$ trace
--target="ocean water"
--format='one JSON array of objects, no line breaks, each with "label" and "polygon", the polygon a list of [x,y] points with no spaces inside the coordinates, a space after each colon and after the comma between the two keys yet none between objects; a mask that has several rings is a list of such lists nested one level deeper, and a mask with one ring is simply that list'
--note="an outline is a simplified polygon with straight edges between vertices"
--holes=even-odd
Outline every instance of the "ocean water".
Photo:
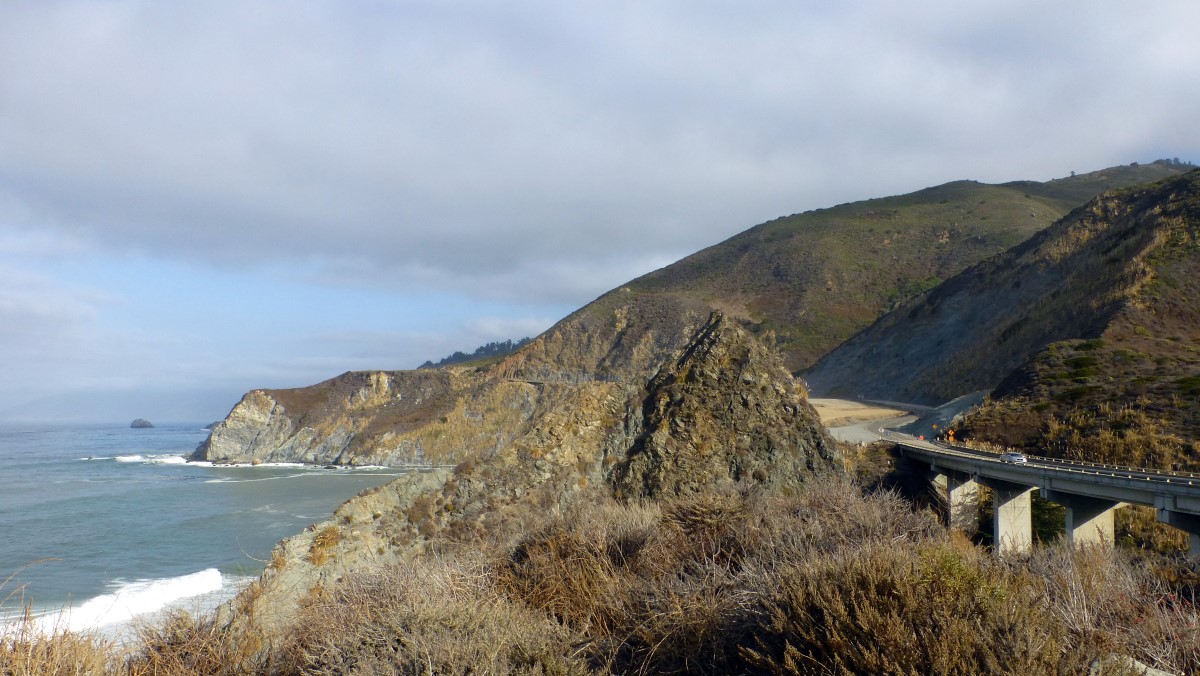
[{"label": "ocean water", "polygon": [[208,434],[198,422],[135,430],[125,426],[54,426],[0,425],[0,625],[29,605],[47,626],[105,631],[173,605],[215,606],[260,574],[276,542],[328,517],[340,503],[364,489],[385,483],[407,470],[378,468],[332,469],[298,466],[215,466],[183,460]]}]

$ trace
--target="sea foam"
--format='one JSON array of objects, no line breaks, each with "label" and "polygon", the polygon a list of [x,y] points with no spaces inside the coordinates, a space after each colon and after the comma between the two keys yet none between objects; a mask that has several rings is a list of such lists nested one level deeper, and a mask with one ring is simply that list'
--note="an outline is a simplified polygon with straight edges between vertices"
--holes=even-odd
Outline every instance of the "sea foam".
[{"label": "sea foam", "polygon": [[225,580],[217,569],[212,568],[179,577],[121,583],[114,583],[112,592],[95,597],[78,606],[40,615],[33,620],[35,629],[47,634],[57,631],[79,632],[99,629],[129,622],[136,617],[162,610],[179,601],[220,591],[225,585]]}]

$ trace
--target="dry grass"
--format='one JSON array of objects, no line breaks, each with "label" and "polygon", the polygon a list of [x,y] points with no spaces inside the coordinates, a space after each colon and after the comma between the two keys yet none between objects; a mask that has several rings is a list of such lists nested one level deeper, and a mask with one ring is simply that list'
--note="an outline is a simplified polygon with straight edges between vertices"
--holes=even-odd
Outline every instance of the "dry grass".
[{"label": "dry grass", "polygon": [[256,642],[222,629],[212,616],[195,616],[183,611],[174,611],[155,623],[139,627],[137,644],[128,658],[122,672],[131,676],[181,676],[199,674],[229,676],[236,674],[257,673],[262,663],[256,653],[260,645]]},{"label": "dry grass", "polygon": [[341,541],[342,535],[340,531],[336,526],[330,525],[315,534],[310,545],[309,551],[306,557],[309,562],[315,565],[321,565],[327,562],[332,556],[331,549]]},{"label": "dry grass", "polygon": [[329,594],[310,600],[289,642],[280,652],[279,673],[330,674],[562,674],[585,673],[585,665],[572,647],[578,637],[543,614],[507,600],[489,589],[487,569],[481,563],[435,559],[386,567],[358,577]]},{"label": "dry grass", "polygon": [[8,627],[0,626],[0,674],[16,676],[59,676],[109,673],[120,664],[120,651],[110,643],[90,634],[77,634],[56,628],[46,632],[30,617],[27,610],[25,620]]},{"label": "dry grass", "polygon": [[92,639],[59,633],[43,640],[28,635],[0,642],[0,673],[227,674],[473,674],[680,673],[699,674],[1124,673],[1129,665],[1112,656],[1128,656],[1173,673],[1200,674],[1200,615],[1193,601],[1200,577],[1194,569],[1152,554],[1136,560],[1122,550],[1049,547],[1023,557],[995,558],[960,536],[949,535],[930,517],[887,491],[865,496],[851,483],[825,480],[794,494],[766,490],[726,491],[659,503],[621,504],[594,491],[560,513],[531,511],[520,532],[505,530],[464,544],[447,543],[433,553],[347,574],[308,596],[294,625],[268,645],[220,629],[212,618],[176,614],[142,632],[140,643],[125,654]]}]

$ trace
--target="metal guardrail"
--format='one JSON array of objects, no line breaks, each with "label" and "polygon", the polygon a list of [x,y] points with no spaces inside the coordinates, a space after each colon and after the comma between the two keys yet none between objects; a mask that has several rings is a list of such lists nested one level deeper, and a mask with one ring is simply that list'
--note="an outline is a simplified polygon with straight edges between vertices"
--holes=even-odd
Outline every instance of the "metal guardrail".
[{"label": "metal guardrail", "polygon": [[1027,456],[1031,463],[1008,463],[1000,460],[998,453],[993,458],[991,452],[914,439],[909,440],[897,437],[908,436],[893,432],[882,435],[884,439],[920,452],[943,455],[996,464],[1015,469],[1025,467],[1031,470],[1057,472],[1067,475],[1084,476],[1088,475],[1130,480],[1137,482],[1143,481],[1177,487],[1187,486],[1200,488],[1200,474],[1187,472],[1161,471],[1130,467],[1033,456]]}]

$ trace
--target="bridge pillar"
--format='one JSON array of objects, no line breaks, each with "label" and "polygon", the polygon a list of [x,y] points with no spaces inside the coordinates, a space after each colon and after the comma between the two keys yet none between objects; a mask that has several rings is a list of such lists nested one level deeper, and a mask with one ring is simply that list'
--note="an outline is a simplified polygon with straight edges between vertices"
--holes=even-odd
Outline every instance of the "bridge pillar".
[{"label": "bridge pillar", "polygon": [[1185,531],[1189,533],[1189,555],[1193,557],[1200,557],[1200,517],[1192,514],[1177,512],[1160,506],[1156,510],[1158,520],[1166,524]]},{"label": "bridge pillar", "polygon": [[1032,548],[1032,495],[1033,487],[996,480],[990,480],[986,482],[993,492],[994,517],[994,546],[997,553],[1018,552],[1026,552]]},{"label": "bridge pillar", "polygon": [[948,507],[948,527],[959,530],[969,535],[978,531],[980,494],[979,485],[970,474],[956,472],[946,472]]},{"label": "bridge pillar", "polygon": [[1114,511],[1124,503],[1077,495],[1044,489],[1041,493],[1044,498],[1062,505],[1066,508],[1065,525],[1065,534],[1068,542],[1076,546],[1093,545],[1113,546],[1115,538]]}]

